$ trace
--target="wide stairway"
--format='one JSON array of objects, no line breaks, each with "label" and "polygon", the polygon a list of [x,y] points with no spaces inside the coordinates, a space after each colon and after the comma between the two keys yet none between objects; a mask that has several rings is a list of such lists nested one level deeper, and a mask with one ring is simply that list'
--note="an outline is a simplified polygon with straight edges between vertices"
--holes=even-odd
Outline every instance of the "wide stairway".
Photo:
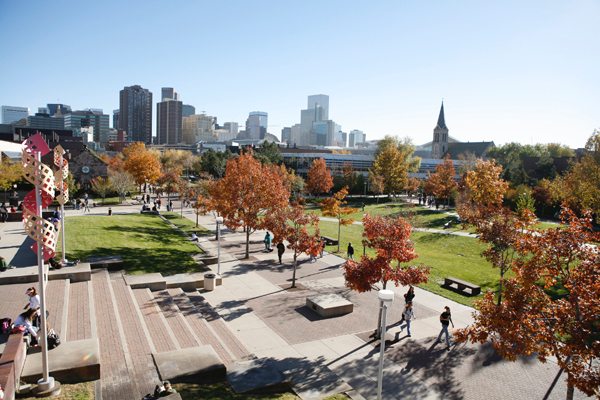
[{"label": "wide stairway", "polygon": [[[49,358],[54,351],[64,351],[69,349],[69,342],[99,339],[100,379],[96,384],[96,400],[140,399],[147,393],[151,393],[160,379],[152,355],[170,351],[210,345],[226,367],[236,361],[253,358],[228,327],[224,320],[217,314],[198,291],[185,292],[178,288],[169,289],[153,292],[148,289],[133,289],[126,283],[122,273],[110,273],[104,269],[94,269],[91,274],[91,280],[71,283],[69,279],[52,280],[47,283],[47,308],[50,312],[48,325],[56,330],[63,342],[56,350],[50,350]],[[22,310],[27,301],[26,288],[38,284],[26,283],[0,285],[0,317],[8,316],[14,319]],[[0,341],[0,354],[4,345]]]},{"label": "wide stairway", "polygon": [[153,292],[148,289],[131,289],[126,283],[121,273],[110,273],[101,269],[92,271],[91,286],[93,290],[93,306],[100,345],[101,379],[97,393],[104,400],[137,399],[152,391],[160,379],[151,354],[206,345],[211,345],[226,366],[237,360],[253,357],[237,339],[222,319],[204,299],[198,291],[184,292],[180,289],[169,289]]}]

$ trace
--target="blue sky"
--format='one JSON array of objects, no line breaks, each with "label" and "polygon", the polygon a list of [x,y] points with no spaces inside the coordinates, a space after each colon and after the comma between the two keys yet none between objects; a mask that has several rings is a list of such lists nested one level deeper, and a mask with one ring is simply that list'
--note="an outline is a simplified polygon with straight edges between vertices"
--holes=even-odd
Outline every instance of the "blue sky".
[{"label": "blue sky", "polygon": [[257,110],[269,112],[269,131],[278,135],[282,127],[298,123],[308,95],[321,93],[330,95],[330,116],[346,131],[362,129],[371,140],[388,134],[411,137],[417,145],[430,140],[443,97],[450,135],[465,141],[493,140],[498,144],[514,141],[525,143],[557,142],[581,148],[594,129],[600,127],[600,38],[597,19],[600,14],[600,1],[430,1],[247,1],[0,1],[0,31],[2,54],[0,65],[0,105],[28,106],[33,111],[49,102],[67,103],[76,108],[102,108],[109,114],[118,107],[118,95],[123,86],[139,84],[153,92],[156,101],[163,86],[175,87],[184,102],[217,117],[219,122],[238,121],[242,126],[249,112]]}]

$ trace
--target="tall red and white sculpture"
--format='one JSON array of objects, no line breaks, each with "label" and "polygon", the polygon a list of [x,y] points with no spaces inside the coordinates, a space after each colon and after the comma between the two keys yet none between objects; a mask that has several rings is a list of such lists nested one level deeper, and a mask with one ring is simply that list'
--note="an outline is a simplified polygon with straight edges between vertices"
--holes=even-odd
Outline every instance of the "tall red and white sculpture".
[{"label": "tall red and white sculpture", "polygon": [[38,392],[51,392],[60,384],[55,385],[54,379],[49,376],[47,334],[46,315],[46,277],[47,273],[43,263],[54,256],[58,232],[50,221],[44,220],[42,214],[43,208],[48,207],[53,201],[55,189],[55,179],[52,169],[41,162],[41,157],[51,151],[41,135],[37,133],[23,142],[22,160],[24,172],[24,178],[36,187],[26,195],[23,202],[23,217],[24,227],[27,235],[35,241],[32,250],[37,254],[38,268],[38,275],[41,309],[41,322],[39,340],[42,347],[42,365],[43,373],[42,377],[38,382]]},{"label": "tall red and white sculpture", "polygon": [[55,175],[56,186],[60,192],[56,197],[57,202],[61,205],[61,217],[60,219],[61,223],[62,241],[61,239],[62,256],[61,263],[65,266],[67,262],[66,255],[65,234],[66,236],[65,225],[65,217],[64,206],[69,200],[69,193],[67,179],[69,171],[68,161],[64,158],[65,150],[58,144],[54,149],[54,163],[58,168],[54,175]]}]

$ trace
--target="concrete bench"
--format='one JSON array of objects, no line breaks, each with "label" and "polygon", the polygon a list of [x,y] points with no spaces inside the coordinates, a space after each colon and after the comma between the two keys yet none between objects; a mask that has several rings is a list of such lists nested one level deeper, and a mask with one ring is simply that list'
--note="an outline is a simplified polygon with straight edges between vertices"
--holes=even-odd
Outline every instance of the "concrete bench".
[{"label": "concrete bench", "polygon": [[321,236],[322,241],[324,241],[327,246],[337,245],[338,244],[338,240],[334,238],[326,236]]},{"label": "concrete bench", "polygon": [[[469,294],[473,296],[477,295],[481,293],[481,287],[472,283],[452,277],[446,277],[444,280],[444,287],[451,290],[461,293],[465,294]],[[469,292],[466,292],[468,288]]]},{"label": "concrete bench", "polygon": [[213,383],[223,381],[226,374],[226,370],[225,366],[210,344],[203,346],[188,348],[155,354],[152,355],[161,380],[168,380],[174,383]]},{"label": "concrete bench", "polygon": [[151,274],[137,275],[125,275],[124,277],[127,284],[133,289],[147,288],[153,291],[165,290],[167,287],[166,279],[159,273],[149,273]]},{"label": "concrete bench", "polygon": [[158,215],[160,215],[160,212],[158,211],[146,210],[144,210],[139,213],[143,214]]},{"label": "concrete bench", "polygon": [[23,333],[19,333],[17,334],[11,334],[6,343],[1,356],[0,357],[0,385],[4,391],[4,400],[13,400],[20,384],[21,375],[26,359],[26,345]]},{"label": "concrete bench", "polygon": [[[100,370],[99,343],[97,338],[92,338],[83,340],[64,342],[59,346],[49,351],[49,367],[50,375],[62,383],[78,383],[100,379]],[[42,354],[39,352],[28,355],[20,378],[27,383],[35,383],[42,377]]]},{"label": "concrete bench", "polygon": [[306,306],[314,311],[322,317],[332,317],[347,314],[353,312],[353,304],[342,296],[335,294],[323,294],[306,298]]},{"label": "concrete bench", "polygon": [[[54,269],[49,271],[48,276],[48,280],[55,280],[70,279],[72,283],[84,281],[89,281],[91,278],[91,268],[89,263],[79,263],[78,265],[70,267],[64,267],[60,269]],[[0,285],[24,283],[31,283],[38,282],[38,266],[31,266],[33,267],[28,267],[9,269],[0,274]]]},{"label": "concrete bench", "polygon": [[117,269],[121,269],[123,266],[123,258],[117,255],[115,256],[107,256],[91,257],[87,260],[92,268],[98,268]]}]

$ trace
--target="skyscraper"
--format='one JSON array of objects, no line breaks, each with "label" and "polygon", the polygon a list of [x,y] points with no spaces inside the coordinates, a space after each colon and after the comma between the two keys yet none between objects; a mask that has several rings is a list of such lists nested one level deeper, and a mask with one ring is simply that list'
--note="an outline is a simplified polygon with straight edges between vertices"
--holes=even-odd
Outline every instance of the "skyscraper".
[{"label": "skyscraper", "polygon": [[246,136],[250,139],[264,139],[267,132],[268,117],[268,113],[259,111],[249,112],[249,116],[246,122]]},{"label": "skyscraper", "polygon": [[182,143],[183,139],[182,122],[182,102],[177,100],[178,95],[173,88],[162,88],[162,93],[163,97],[162,101],[157,103],[157,136],[158,144],[175,144]]},{"label": "skyscraper", "polygon": [[71,106],[65,104],[55,103],[48,103],[47,106],[49,113],[50,116],[53,116],[58,113],[60,109],[60,113],[64,115],[64,114],[69,113],[72,111]]},{"label": "skyscraper", "polygon": [[173,89],[175,88],[164,87],[161,91],[161,101],[164,101],[165,99],[178,100],[179,100],[178,95],[178,93]]},{"label": "skyscraper", "polygon": [[82,132],[81,128],[93,127],[93,141],[97,143],[106,143],[108,140],[110,115],[104,114],[102,110],[88,109],[86,110],[80,110],[71,112],[63,115],[65,129],[73,129],[75,136]]},{"label": "skyscraper", "polygon": [[2,118],[2,124],[8,124],[16,122],[29,116],[29,109],[26,107],[11,106],[7,106],[3,105],[1,108]]},{"label": "skyscraper", "polygon": [[233,137],[237,136],[239,129],[238,123],[236,122],[225,122],[223,126],[223,128],[229,131],[229,133],[236,135]]},{"label": "skyscraper", "polygon": [[152,93],[147,89],[145,89],[138,85],[127,87],[120,91],[119,128],[126,131],[128,139],[135,142],[139,141],[148,144],[152,144]]},{"label": "skyscraper", "polygon": [[329,95],[318,94],[316,95],[312,95],[308,96],[308,104],[307,109],[315,109],[320,106],[322,109],[316,120],[320,121],[329,120]]},{"label": "skyscraper", "polygon": [[185,117],[190,116],[195,114],[195,107],[191,105],[183,104],[182,109],[182,117]]},{"label": "skyscraper", "polygon": [[113,110],[113,129],[118,129],[119,125],[119,109],[115,109],[117,110]]},{"label": "skyscraper", "polygon": [[365,143],[366,141],[366,136],[362,131],[358,130],[352,130],[349,134],[348,148],[349,147],[357,147],[358,144]]}]

